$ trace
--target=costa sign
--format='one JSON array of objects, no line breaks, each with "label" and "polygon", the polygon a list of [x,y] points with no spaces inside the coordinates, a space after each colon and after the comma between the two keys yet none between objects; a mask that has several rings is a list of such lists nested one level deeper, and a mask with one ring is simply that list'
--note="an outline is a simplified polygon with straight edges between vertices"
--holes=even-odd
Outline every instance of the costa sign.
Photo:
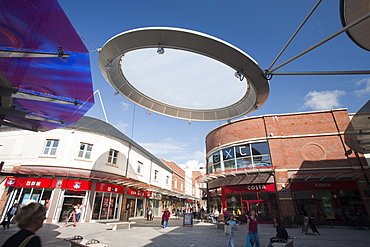
[{"label": "costa sign", "polygon": [[247,188],[247,190],[251,191],[250,190],[256,191],[265,190],[266,190],[266,186],[264,185],[248,185]]}]

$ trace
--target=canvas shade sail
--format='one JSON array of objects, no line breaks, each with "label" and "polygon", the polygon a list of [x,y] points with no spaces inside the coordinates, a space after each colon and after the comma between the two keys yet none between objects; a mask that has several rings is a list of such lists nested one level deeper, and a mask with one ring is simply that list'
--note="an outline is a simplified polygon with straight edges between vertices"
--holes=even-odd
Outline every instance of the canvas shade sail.
[{"label": "canvas shade sail", "polygon": [[90,64],[88,51],[59,4],[56,0],[36,0],[32,1],[12,0],[1,0],[0,5],[0,109],[0,125],[11,126],[36,131],[45,131],[76,123],[94,104]]}]

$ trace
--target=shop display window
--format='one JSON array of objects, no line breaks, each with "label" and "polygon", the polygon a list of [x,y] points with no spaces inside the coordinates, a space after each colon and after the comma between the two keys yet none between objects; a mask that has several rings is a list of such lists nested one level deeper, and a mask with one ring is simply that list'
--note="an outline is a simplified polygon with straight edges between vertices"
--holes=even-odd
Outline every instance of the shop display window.
[{"label": "shop display window", "polygon": [[98,192],[96,192],[95,197],[92,215],[92,219],[95,220],[117,219],[118,219],[119,211],[118,213],[119,208],[118,207],[119,203],[120,195],[116,193]]},{"label": "shop display window", "polygon": [[257,193],[255,192],[244,192],[246,193],[241,193],[242,200],[255,200],[259,199],[257,197]]}]

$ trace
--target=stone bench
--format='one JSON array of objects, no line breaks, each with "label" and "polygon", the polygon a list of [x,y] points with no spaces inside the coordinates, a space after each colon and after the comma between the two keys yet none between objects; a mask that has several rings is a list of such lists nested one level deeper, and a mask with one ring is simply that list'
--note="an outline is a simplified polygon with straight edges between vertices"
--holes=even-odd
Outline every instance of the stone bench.
[{"label": "stone bench", "polygon": [[224,229],[225,223],[221,222],[219,222],[214,225],[216,225],[216,229]]},{"label": "stone bench", "polygon": [[288,242],[276,242],[272,243],[272,246],[275,247],[292,247],[294,246],[293,243],[295,239],[296,238],[290,238],[286,241]]},{"label": "stone bench", "polygon": [[112,226],[112,230],[123,229],[130,229],[131,225],[132,224],[136,224],[136,222],[130,221],[126,222],[114,222],[106,223],[107,225]]},{"label": "stone bench", "polygon": [[71,238],[64,239],[64,240],[69,242],[70,243],[70,247],[107,247],[107,245],[100,243],[101,242],[95,239],[90,240],[85,243],[82,243],[83,239],[81,236],[75,235],[77,236],[75,236]]}]

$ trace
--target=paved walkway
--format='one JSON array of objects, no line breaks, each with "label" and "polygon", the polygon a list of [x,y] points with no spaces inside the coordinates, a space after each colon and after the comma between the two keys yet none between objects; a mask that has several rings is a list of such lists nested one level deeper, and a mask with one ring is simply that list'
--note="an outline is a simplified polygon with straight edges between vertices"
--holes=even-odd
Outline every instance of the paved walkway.
[{"label": "paved walkway", "polygon": [[[135,223],[130,230],[126,229],[112,231],[110,226],[103,223],[81,223],[75,228],[70,224],[63,228],[63,223],[55,224],[46,224],[36,233],[42,237],[43,247],[68,247],[69,243],[63,239],[77,235],[84,236],[83,243],[91,239],[96,239],[110,247],[162,247],[166,246],[171,247],[177,246],[202,247],[219,247],[227,246],[228,237],[224,236],[223,230],[217,229],[214,224],[195,221],[193,226],[182,226],[182,220],[170,219],[168,228],[163,229],[160,225],[160,219],[156,218],[152,221],[147,221],[144,219],[134,219]],[[317,228],[321,235],[313,234],[309,231],[308,235],[301,233],[301,228],[287,228],[288,234],[296,237],[294,244],[295,247],[331,247],[329,246],[344,247],[352,246],[357,247],[366,247],[370,246],[370,231],[364,230],[347,229],[346,227],[336,227],[332,228]],[[261,247],[266,246],[270,237],[275,234],[275,230],[272,225],[265,225],[259,224],[259,230]],[[235,247],[245,247],[245,240],[246,224],[241,224],[235,232]],[[0,227],[0,245],[2,245],[8,237],[18,231],[17,227],[12,225],[10,229],[4,230]]]}]

